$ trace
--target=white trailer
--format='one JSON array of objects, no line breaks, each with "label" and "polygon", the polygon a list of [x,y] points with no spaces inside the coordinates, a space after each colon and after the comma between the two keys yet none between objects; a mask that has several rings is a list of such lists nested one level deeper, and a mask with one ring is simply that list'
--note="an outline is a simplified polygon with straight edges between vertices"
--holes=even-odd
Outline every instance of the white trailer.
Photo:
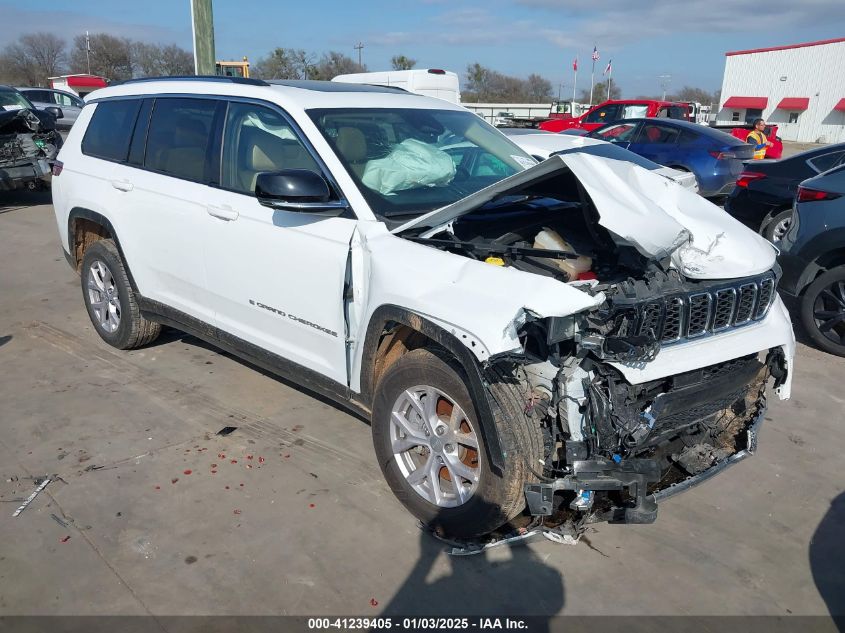
[{"label": "white trailer", "polygon": [[460,103],[459,77],[456,73],[439,69],[415,69],[413,70],[388,71],[348,74],[335,76],[331,81],[397,87],[418,94],[443,99],[452,103]]}]

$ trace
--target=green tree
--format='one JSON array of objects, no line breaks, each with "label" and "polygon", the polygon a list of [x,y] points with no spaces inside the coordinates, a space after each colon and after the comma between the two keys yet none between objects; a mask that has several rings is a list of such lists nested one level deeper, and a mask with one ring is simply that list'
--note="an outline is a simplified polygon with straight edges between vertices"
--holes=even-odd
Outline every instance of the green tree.
[{"label": "green tree", "polygon": [[391,63],[393,70],[408,70],[413,69],[417,62],[413,59],[407,57],[403,55],[396,55],[391,58]]}]

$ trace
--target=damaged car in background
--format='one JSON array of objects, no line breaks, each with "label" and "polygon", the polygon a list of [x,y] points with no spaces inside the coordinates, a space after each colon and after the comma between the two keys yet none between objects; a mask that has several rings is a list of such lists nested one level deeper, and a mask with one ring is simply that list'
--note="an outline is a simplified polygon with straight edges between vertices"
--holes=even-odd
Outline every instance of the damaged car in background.
[{"label": "damaged car in background", "polygon": [[62,144],[62,138],[56,130],[55,119],[61,112],[58,108],[54,108],[58,113],[37,109],[15,89],[0,86],[0,190],[10,190],[24,187],[34,189],[41,187],[51,175],[51,166]]},{"label": "damaged car in background", "polygon": [[[388,88],[315,82],[197,80],[141,81],[102,89],[82,113],[59,157],[67,169],[53,180],[54,205],[67,259],[82,276],[83,299],[95,329],[106,342],[123,350],[152,342],[163,323],[182,329],[349,407],[371,421],[376,457],[393,492],[409,511],[437,532],[463,538],[483,536],[515,520],[562,525],[604,521],[648,524],[656,519],[657,502],[707,479],[755,452],[770,386],[782,400],[789,397],[795,344],[790,319],[776,291],[779,275],[775,247],[693,192],[636,164],[583,153],[561,154],[539,163],[494,128],[461,106]],[[195,152],[186,145],[202,141],[195,155],[209,158],[205,172],[168,156]],[[194,205],[208,212],[187,213],[197,225],[179,225],[167,205]],[[100,137],[115,124],[128,133],[103,149]]]}]

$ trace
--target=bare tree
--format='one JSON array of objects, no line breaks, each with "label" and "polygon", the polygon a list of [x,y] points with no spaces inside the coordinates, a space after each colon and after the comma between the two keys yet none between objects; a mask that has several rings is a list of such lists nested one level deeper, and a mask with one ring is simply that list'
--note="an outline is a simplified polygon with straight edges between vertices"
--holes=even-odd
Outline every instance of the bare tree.
[{"label": "bare tree", "polygon": [[[107,78],[111,80],[122,80],[131,78],[133,74],[132,49],[133,45],[130,39],[124,38],[119,38],[103,33],[90,34],[90,72]],[[87,73],[88,69],[86,53],[86,35],[75,36],[70,58],[70,68],[73,73]]]},{"label": "bare tree", "polygon": [[24,83],[31,86],[47,86],[47,78],[61,74],[67,64],[66,46],[65,41],[51,33],[41,32],[22,35],[16,42],[7,46],[0,54],[0,67],[4,81],[17,84]]},{"label": "bare tree", "polygon": [[552,85],[548,80],[536,74],[532,74],[526,79],[506,75],[480,65],[478,62],[468,65],[466,73],[466,89],[461,93],[464,101],[509,103],[518,102],[541,102],[552,99]]},{"label": "bare tree", "polygon": [[314,56],[301,49],[276,48],[266,57],[260,59],[255,65],[251,74],[256,78],[273,79],[306,79],[313,78],[316,74]]},{"label": "bare tree", "polygon": [[314,79],[330,80],[337,75],[353,73],[366,72],[367,68],[366,65],[360,65],[347,55],[336,51],[331,51],[327,53],[324,53],[314,68]]},{"label": "bare tree", "polygon": [[467,66],[466,74],[467,86],[463,98],[468,99],[474,97],[474,101],[485,102],[490,96],[491,81],[493,71],[483,66],[476,62]]},{"label": "bare tree", "polygon": [[708,91],[698,88],[689,86],[685,86],[675,94],[667,96],[667,99],[674,101],[683,101],[696,102],[704,104],[709,104],[719,99],[714,99],[714,95]]},{"label": "bare tree", "polygon": [[417,62],[413,59],[407,57],[403,55],[396,55],[391,58],[391,63],[393,70],[408,70],[413,69]]},{"label": "bare tree", "polygon": [[136,75],[141,77],[160,76],[181,76],[194,74],[193,55],[187,51],[175,45],[162,46],[140,42],[133,42],[130,49],[133,68]]},{"label": "bare tree", "polygon": [[536,74],[530,74],[525,83],[525,90],[530,102],[535,103],[543,102],[552,99],[552,85],[550,81]]}]

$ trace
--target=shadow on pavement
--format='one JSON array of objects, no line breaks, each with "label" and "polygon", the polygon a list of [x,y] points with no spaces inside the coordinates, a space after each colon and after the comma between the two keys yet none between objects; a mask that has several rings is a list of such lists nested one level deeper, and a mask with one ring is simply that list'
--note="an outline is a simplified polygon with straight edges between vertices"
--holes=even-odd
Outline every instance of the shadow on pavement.
[{"label": "shadow on pavement", "polygon": [[833,499],[830,508],[818,526],[810,542],[809,555],[812,574],[818,590],[830,613],[835,619],[840,631],[845,633],[845,492]]},{"label": "shadow on pavement", "polygon": [[[561,573],[543,562],[535,551],[526,545],[505,546],[470,556],[451,556],[446,553],[448,546],[426,531],[420,530],[420,556],[411,572],[383,611],[383,615],[448,617],[461,616],[483,616],[500,617],[539,616],[542,620],[532,622],[532,631],[549,631],[549,618],[561,612],[565,602],[564,582]],[[445,558],[449,569],[445,575],[440,575],[444,565],[436,565],[439,557]]]},{"label": "shadow on pavement", "polygon": [[12,339],[12,335],[6,335],[4,336],[0,336],[0,347],[1,347],[7,343]]},{"label": "shadow on pavement", "polygon": [[169,326],[162,329],[161,335],[154,341],[147,346],[152,348],[177,342],[211,351],[230,359],[244,366],[288,387],[303,393],[318,401],[364,422],[369,426],[371,421],[364,417],[355,410],[343,406],[337,402],[292,380],[264,368],[193,335]]},{"label": "shadow on pavement", "polygon": [[16,190],[0,192],[0,214],[22,209],[27,207],[48,204],[52,204],[52,197],[50,189],[45,189],[32,191],[25,189],[16,189]]}]

